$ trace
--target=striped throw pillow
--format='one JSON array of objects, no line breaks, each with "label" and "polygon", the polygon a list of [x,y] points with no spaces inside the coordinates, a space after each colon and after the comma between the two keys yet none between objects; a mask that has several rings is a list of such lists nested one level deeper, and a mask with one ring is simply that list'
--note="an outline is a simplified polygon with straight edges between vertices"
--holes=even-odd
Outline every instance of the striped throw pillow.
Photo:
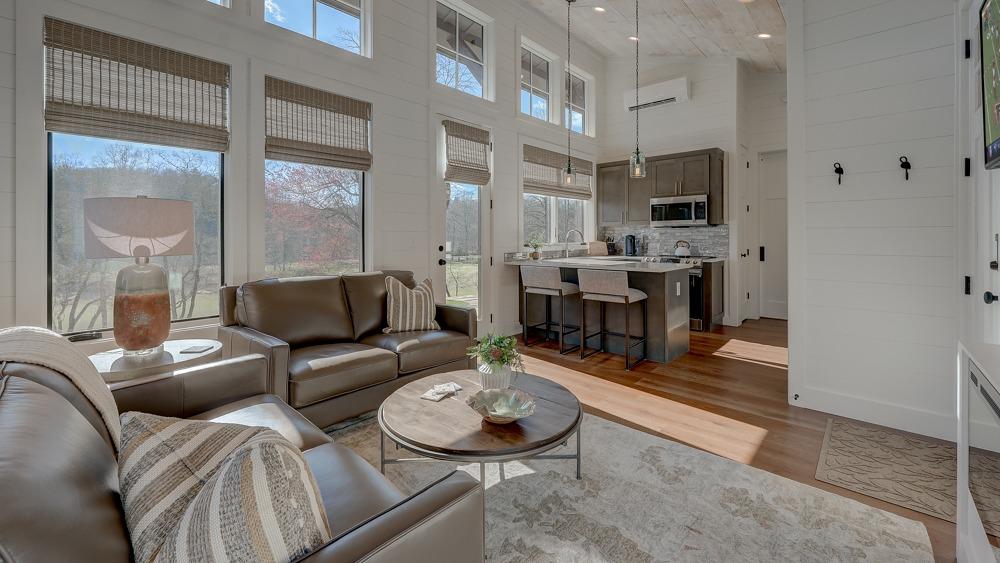
[{"label": "striped throw pillow", "polygon": [[387,327],[383,329],[383,333],[394,333],[411,331],[436,330],[440,328],[435,320],[436,308],[431,281],[426,279],[411,290],[393,276],[386,276],[387,298]]},{"label": "striped throw pillow", "polygon": [[[119,456],[119,479],[126,522],[129,529],[136,562],[147,563],[169,555],[163,551],[168,539],[180,532],[179,524],[186,515],[190,506],[222,467],[244,446],[271,441],[288,442],[277,433],[266,428],[171,418],[135,412],[121,414],[122,430],[121,450]],[[226,500],[255,510],[266,506],[261,491],[270,491],[270,484],[254,482],[252,490],[241,490],[241,496],[226,496]],[[268,509],[256,516],[273,528],[275,516]],[[206,527],[201,532],[211,532],[211,541],[218,541],[224,528],[212,529]],[[330,539],[324,512],[321,506],[323,537]],[[287,507],[272,505],[271,509],[284,508],[286,516],[300,512],[289,512]],[[308,518],[313,518],[308,506],[304,506]],[[316,491],[314,481],[310,486]],[[317,491],[313,496],[320,499]]]}]

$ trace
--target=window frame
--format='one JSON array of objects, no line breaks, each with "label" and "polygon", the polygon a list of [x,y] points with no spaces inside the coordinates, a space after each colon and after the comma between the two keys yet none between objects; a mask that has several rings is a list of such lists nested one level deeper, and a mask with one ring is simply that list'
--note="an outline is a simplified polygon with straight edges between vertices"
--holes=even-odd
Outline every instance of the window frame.
[{"label": "window frame", "polygon": [[[495,21],[485,13],[460,0],[434,0],[429,16],[430,26],[430,67],[431,71],[430,78],[431,87],[440,92],[458,93],[470,98],[491,102],[495,102],[495,51],[494,47],[495,27]],[[439,45],[437,39],[437,8],[439,4],[456,12],[456,25],[462,15],[483,27],[483,74],[482,95],[478,96],[460,89],[456,86],[441,83],[437,81],[437,57],[439,48],[455,55],[451,60],[456,64],[456,74],[458,70],[458,63],[461,58],[470,58],[445,45]],[[456,42],[458,37],[456,33]]]},{"label": "window frame", "polygon": [[[53,240],[52,236],[53,228],[53,136],[54,132],[45,130],[46,144],[46,267],[46,326],[51,329],[52,325],[53,269]],[[219,160],[219,275],[221,284],[226,285],[226,201],[225,197],[226,187],[226,152],[219,152]],[[188,326],[199,321],[218,319],[219,314],[181,319],[171,319],[171,332],[180,327]],[[60,333],[65,337],[82,334],[104,333],[112,331],[113,327],[99,328]]]},{"label": "window frame", "polygon": [[[368,235],[368,204],[369,195],[368,191],[369,181],[369,171],[363,170],[358,170],[361,176],[360,195],[360,215],[361,219],[360,230],[361,234],[360,257],[360,269],[358,273],[368,272],[368,252],[369,248]],[[267,210],[266,193],[263,198],[263,214],[261,225],[266,224]],[[263,255],[263,266],[266,272],[266,263],[267,247],[266,242],[261,248]],[[265,168],[269,160],[284,162],[292,162],[279,159],[270,159],[264,158],[262,162]],[[262,168],[262,180],[266,182],[266,174]],[[323,274],[326,275],[341,275],[339,274]]]},{"label": "window frame", "polygon": [[[597,136],[597,107],[596,80],[594,76],[576,65],[569,65],[564,67],[564,73],[562,87],[563,93],[568,99],[568,90],[565,83],[565,75],[570,74],[583,81],[585,90],[584,124],[583,133],[573,131],[574,134],[581,135],[593,138]],[[570,100],[566,99],[561,106],[561,112],[564,128],[569,129],[569,124],[565,114],[567,108],[570,104]]]},{"label": "window frame", "polygon": [[[552,109],[553,105],[552,82],[551,78],[554,61],[550,58],[543,55],[522,41],[520,58],[518,68],[521,69],[521,80],[519,81],[518,100],[520,106],[520,114],[531,118],[549,122],[552,122]],[[546,80],[548,89],[546,91],[532,85],[534,73],[529,70],[527,83],[524,81],[523,68],[520,61],[523,60],[524,52],[529,53],[530,59],[529,67],[533,70],[534,64],[534,59],[537,58],[546,62]],[[532,113],[531,100],[538,94],[544,95],[547,101],[546,111],[546,115],[544,119],[536,116]],[[521,99],[520,92],[526,88],[529,90],[529,105],[526,109],[521,103]]]},{"label": "window frame", "polygon": [[[575,133],[583,135],[587,134],[590,120],[588,111],[589,91],[588,81],[583,77],[575,73],[571,69],[567,69],[564,73],[564,86],[566,86],[566,99],[563,105],[563,113],[564,127]],[[584,106],[579,106],[573,103],[568,86],[568,84],[575,78],[583,84],[584,94]],[[582,131],[576,131],[572,129],[572,111],[577,110],[583,117]]]},{"label": "window frame", "polygon": [[[520,226],[518,235],[521,248],[528,242],[525,238],[524,227],[524,199],[528,196],[546,198],[548,209],[546,220],[548,227],[548,239],[544,243],[544,249],[561,248],[567,243],[559,241],[560,234],[558,230],[559,220],[559,200],[581,201],[582,205],[583,228],[581,230],[584,236],[584,240],[579,242],[585,243],[590,235],[591,228],[588,219],[588,213],[591,201],[585,200],[576,200],[572,198],[561,198],[556,196],[536,194],[522,191],[519,206],[520,210],[519,217]],[[569,244],[580,244],[575,241]]]},{"label": "window frame", "polygon": [[[371,59],[373,43],[372,38],[372,0],[360,0],[359,30],[360,34],[359,40],[360,54],[322,40],[317,37],[317,4],[323,4],[333,9],[338,9],[334,4],[340,4],[339,0],[311,0],[311,35],[307,35],[273,22],[267,20],[266,0],[257,0],[256,4],[260,12],[260,20],[266,25],[297,36],[302,37],[322,45],[334,48],[337,52],[352,56],[358,56]],[[232,0],[222,0],[228,2]]]}]

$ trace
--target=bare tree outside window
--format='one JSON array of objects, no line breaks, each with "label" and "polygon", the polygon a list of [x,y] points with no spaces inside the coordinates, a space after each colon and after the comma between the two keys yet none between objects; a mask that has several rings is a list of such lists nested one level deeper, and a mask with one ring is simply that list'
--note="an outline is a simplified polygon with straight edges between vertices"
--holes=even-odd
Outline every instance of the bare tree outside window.
[{"label": "bare tree outside window", "polygon": [[446,287],[447,303],[479,309],[481,249],[480,212],[480,187],[468,184],[450,183],[448,187],[448,196],[446,216],[446,238],[447,244]]}]

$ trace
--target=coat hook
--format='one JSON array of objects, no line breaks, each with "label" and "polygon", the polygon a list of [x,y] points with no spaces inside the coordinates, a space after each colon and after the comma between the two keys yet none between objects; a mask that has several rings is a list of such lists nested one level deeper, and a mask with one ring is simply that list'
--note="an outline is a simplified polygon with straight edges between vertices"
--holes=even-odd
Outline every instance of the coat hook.
[{"label": "coat hook", "polygon": [[911,163],[907,160],[909,159],[905,156],[901,156],[899,159],[901,164],[900,163],[900,167],[905,170],[905,178],[908,182],[909,178],[909,172],[912,167]]},{"label": "coat hook", "polygon": [[837,161],[834,165],[834,170],[838,177],[838,185],[842,184],[842,176],[844,175],[845,171],[841,164]]}]

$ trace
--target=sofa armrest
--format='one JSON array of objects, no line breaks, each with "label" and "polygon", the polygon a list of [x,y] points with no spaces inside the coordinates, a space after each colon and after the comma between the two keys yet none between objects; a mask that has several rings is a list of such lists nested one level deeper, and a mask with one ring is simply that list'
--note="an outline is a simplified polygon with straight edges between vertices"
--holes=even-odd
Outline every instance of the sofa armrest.
[{"label": "sofa armrest", "polygon": [[363,560],[372,563],[407,561],[428,561],[481,562],[485,560],[484,491],[477,481],[464,473],[456,471],[403,501],[335,538],[324,546],[299,560],[309,563],[345,563]]},{"label": "sofa armrest", "polygon": [[476,312],[474,309],[449,305],[437,305],[436,315],[435,319],[442,328],[459,332],[468,335],[472,340],[477,337],[477,324]]},{"label": "sofa armrest", "polygon": [[254,354],[200,365],[170,373],[160,374],[113,383],[110,387],[120,412],[136,411],[165,416],[183,418],[249,397],[266,393],[268,364],[264,356]]},{"label": "sofa armrest", "polygon": [[268,362],[267,383],[267,392],[275,395],[288,402],[288,374],[289,344],[279,339],[250,328],[239,326],[220,326],[218,330],[219,338],[230,351],[231,356],[250,354],[259,354],[264,356]]}]

